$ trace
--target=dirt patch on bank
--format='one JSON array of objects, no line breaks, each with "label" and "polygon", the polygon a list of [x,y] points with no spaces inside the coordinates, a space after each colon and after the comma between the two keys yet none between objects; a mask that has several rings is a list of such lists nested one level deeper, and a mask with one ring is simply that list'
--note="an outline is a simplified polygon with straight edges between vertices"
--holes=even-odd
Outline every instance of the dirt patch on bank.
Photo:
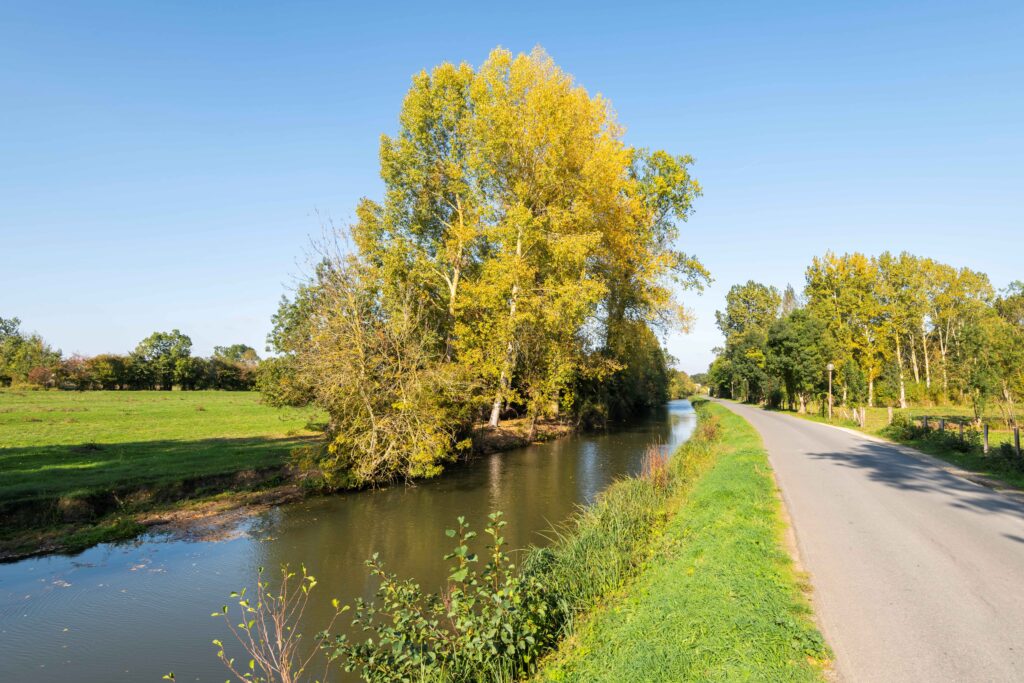
[{"label": "dirt patch on bank", "polygon": [[286,484],[266,490],[224,494],[213,499],[194,501],[175,508],[137,515],[135,520],[151,533],[165,535],[174,540],[209,541],[230,539],[240,534],[239,528],[241,521],[280,505],[304,498],[303,490],[297,484]]},{"label": "dirt patch on bank", "polygon": [[537,422],[531,431],[531,421],[527,418],[502,421],[499,427],[494,428],[486,425],[477,426],[472,433],[473,453],[483,455],[516,449],[535,443],[542,443],[566,436],[575,431],[571,425],[559,422]]}]

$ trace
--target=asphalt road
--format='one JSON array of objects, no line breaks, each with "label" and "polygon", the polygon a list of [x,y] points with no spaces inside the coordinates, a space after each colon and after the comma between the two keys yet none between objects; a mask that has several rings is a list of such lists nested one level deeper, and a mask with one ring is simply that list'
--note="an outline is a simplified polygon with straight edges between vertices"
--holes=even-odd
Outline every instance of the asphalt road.
[{"label": "asphalt road", "polygon": [[721,403],[753,424],[764,440],[795,530],[801,562],[811,578],[815,611],[824,634],[835,653],[836,672],[841,680],[854,682],[1024,681],[1024,503],[946,472],[936,461],[911,455],[915,451],[836,428],[729,402]]}]

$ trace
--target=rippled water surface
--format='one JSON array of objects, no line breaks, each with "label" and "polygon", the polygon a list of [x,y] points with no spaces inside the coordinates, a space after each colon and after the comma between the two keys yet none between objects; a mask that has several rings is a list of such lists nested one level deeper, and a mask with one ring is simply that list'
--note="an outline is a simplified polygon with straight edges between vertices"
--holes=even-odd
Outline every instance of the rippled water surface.
[{"label": "rippled water surface", "polygon": [[688,401],[674,401],[634,427],[606,434],[580,436],[485,457],[424,484],[321,498],[280,507],[241,525],[234,539],[215,542],[170,541],[151,536],[129,544],[103,544],[74,557],[43,557],[0,566],[0,681],[68,682],[156,681],[173,669],[179,681],[223,681],[227,678],[210,641],[221,637],[233,652],[224,624],[208,615],[227,601],[229,593],[251,583],[258,565],[273,568],[284,562],[304,563],[320,582],[304,626],[310,634],[323,627],[330,596],[346,602],[357,596],[371,597],[374,588],[363,563],[374,552],[379,552],[389,568],[433,588],[443,583],[450,541],[443,533],[462,514],[479,530],[491,510],[502,510],[509,524],[504,535],[513,548],[546,543],[544,532],[568,517],[578,504],[587,504],[616,477],[638,472],[645,446],[656,441],[671,449],[689,437],[697,419]]}]

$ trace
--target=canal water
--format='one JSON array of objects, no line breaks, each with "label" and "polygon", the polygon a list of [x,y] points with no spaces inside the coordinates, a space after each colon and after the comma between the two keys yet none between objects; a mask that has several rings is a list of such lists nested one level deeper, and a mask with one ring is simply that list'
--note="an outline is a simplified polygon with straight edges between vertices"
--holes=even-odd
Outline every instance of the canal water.
[{"label": "canal water", "polygon": [[229,592],[250,585],[260,565],[273,574],[282,563],[304,564],[319,581],[302,629],[310,636],[324,627],[332,596],[346,603],[359,596],[371,598],[375,587],[363,563],[377,551],[390,570],[417,580],[430,591],[443,585],[451,542],[444,534],[461,514],[480,532],[490,511],[501,510],[508,524],[503,533],[512,548],[547,544],[547,531],[570,516],[577,506],[588,504],[616,478],[638,473],[645,448],[655,442],[670,450],[690,437],[697,419],[689,402],[676,400],[629,428],[596,435],[583,435],[480,458],[427,483],[313,499],[279,507],[242,523],[229,540],[185,541],[150,535],[129,543],[100,545],[73,557],[49,556],[0,566],[0,681],[94,683],[156,681],[172,670],[180,681],[224,682],[228,673],[216,658],[211,639],[222,638],[230,655],[243,658],[222,621],[209,615],[229,601]]}]

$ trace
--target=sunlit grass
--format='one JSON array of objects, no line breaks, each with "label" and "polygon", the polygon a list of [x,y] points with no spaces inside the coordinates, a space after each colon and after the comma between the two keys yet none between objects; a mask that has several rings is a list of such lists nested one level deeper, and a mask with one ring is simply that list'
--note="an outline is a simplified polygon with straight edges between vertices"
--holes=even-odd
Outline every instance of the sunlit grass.
[{"label": "sunlit grass", "polygon": [[667,505],[668,520],[655,543],[656,551],[637,578],[626,583],[603,607],[581,620],[577,633],[550,659],[538,679],[553,681],[818,681],[829,651],[809,617],[810,609],[798,586],[798,579],[781,541],[782,523],[766,453],[755,431],[743,419],[713,404],[705,409],[721,421],[722,437],[714,466]]},{"label": "sunlit grass", "polygon": [[286,460],[292,446],[316,434],[310,423],[324,419],[317,411],[305,409],[274,409],[261,404],[256,393],[207,391],[189,392],[114,392],[0,391],[0,502],[83,495],[138,486],[163,485],[188,479],[279,466]]}]

